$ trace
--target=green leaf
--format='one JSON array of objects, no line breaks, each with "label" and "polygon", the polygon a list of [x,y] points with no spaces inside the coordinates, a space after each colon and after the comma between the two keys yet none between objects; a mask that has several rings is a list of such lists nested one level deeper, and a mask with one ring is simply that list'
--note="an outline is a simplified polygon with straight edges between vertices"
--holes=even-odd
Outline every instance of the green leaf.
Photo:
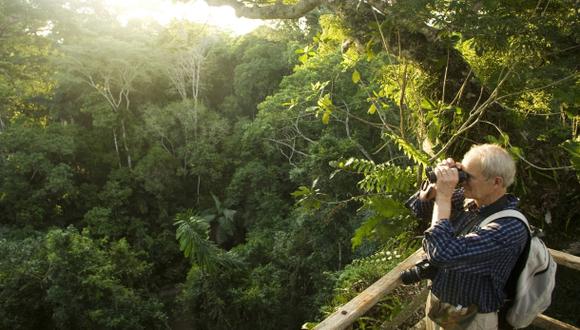
[{"label": "green leaf", "polygon": [[309,187],[304,186],[300,186],[297,190],[291,193],[291,196],[295,197],[293,198],[298,198],[311,194],[311,191]]},{"label": "green leaf", "polygon": [[406,208],[401,203],[397,201],[392,199],[382,198],[373,198],[369,203],[370,207],[381,216],[385,218],[391,218],[398,215],[402,214],[406,212]]},{"label": "green leaf", "polygon": [[436,105],[430,100],[426,99],[422,99],[421,102],[421,108],[427,110],[431,110],[436,109]]},{"label": "green leaf", "polygon": [[217,212],[221,212],[221,203],[217,197],[218,196],[216,196],[212,193],[211,192],[212,199],[213,197],[215,208],[219,211]]},{"label": "green leaf", "polygon": [[484,138],[486,142],[494,144],[501,144],[499,140],[495,137],[491,135],[486,135]]},{"label": "green leaf", "polygon": [[[336,174],[340,173],[341,171],[342,170],[338,169],[334,171],[330,174],[329,179],[330,180],[332,180]],[[1,201],[1,197],[0,199]]]},{"label": "green leaf", "polygon": [[350,166],[355,160],[352,156],[351,159],[350,157],[344,165],[346,167]]},{"label": "green leaf", "polygon": [[510,153],[514,155],[519,158],[523,157],[523,150],[521,148],[514,146],[513,146],[509,148]]},{"label": "green leaf", "polygon": [[322,118],[322,123],[326,125],[330,124],[329,123],[330,117],[330,112],[327,111],[323,113]]},{"label": "green leaf", "polygon": [[352,75],[352,79],[353,83],[357,84],[358,83],[360,82],[361,78],[361,77],[360,73],[356,70],[355,70]]},{"label": "green leaf", "polygon": [[225,219],[227,219],[229,221],[233,221],[234,217],[237,212],[236,210],[228,209],[224,209],[223,212]]},{"label": "green leaf", "polygon": [[398,92],[399,94],[399,87],[394,85],[386,84],[380,92],[381,95],[383,96],[387,96],[391,98],[395,98],[397,94]]},{"label": "green leaf", "polygon": [[331,99],[330,98],[330,94],[326,93],[323,97],[319,98],[317,103],[320,108],[326,111],[332,111],[333,109],[333,104]]},{"label": "green leaf", "polygon": [[313,182],[311,186],[312,189],[316,188],[317,183],[318,185],[319,177],[318,177],[314,180],[313,181]]},{"label": "green leaf", "polygon": [[372,115],[373,114],[377,111],[377,109],[374,103],[372,103],[367,112]]},{"label": "green leaf", "polygon": [[373,230],[382,219],[382,218],[378,216],[374,216],[369,218],[356,230],[354,235],[351,240],[351,245],[353,249],[359,246],[363,243],[364,239],[370,236]]}]

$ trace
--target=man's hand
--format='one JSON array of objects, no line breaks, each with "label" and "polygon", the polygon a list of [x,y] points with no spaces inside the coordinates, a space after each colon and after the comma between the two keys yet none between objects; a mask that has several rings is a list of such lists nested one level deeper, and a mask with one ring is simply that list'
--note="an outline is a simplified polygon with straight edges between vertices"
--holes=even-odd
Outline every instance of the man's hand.
[{"label": "man's hand", "polygon": [[437,177],[437,181],[436,185],[437,193],[436,199],[444,198],[446,199],[450,199],[457,185],[459,180],[458,175],[458,169],[455,167],[437,166],[434,171]]},{"label": "man's hand", "polygon": [[447,158],[447,159],[438,164],[437,167],[444,167],[453,168],[462,169],[462,164],[458,162],[456,162],[451,158]]},{"label": "man's hand", "polygon": [[451,201],[452,195],[459,181],[458,170],[462,167],[460,163],[456,162],[453,159],[449,158],[440,164],[434,169],[434,172],[437,177],[437,181],[435,185],[437,193],[436,192],[435,202],[432,219],[432,226],[442,219],[449,219],[451,214]]}]

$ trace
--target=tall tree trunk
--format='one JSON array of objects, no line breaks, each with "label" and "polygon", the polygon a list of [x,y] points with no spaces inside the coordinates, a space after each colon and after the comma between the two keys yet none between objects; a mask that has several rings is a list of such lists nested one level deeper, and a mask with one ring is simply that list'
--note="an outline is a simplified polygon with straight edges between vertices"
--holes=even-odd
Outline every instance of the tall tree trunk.
[{"label": "tall tree trunk", "polygon": [[121,119],[122,136],[123,140],[123,145],[126,153],[127,161],[127,165],[130,171],[131,169],[132,171],[132,162],[129,147],[128,145],[126,132],[125,123],[124,119]]},{"label": "tall tree trunk", "polygon": [[[194,75],[192,83],[193,90],[194,110],[194,136],[197,142],[198,136],[198,107],[199,85],[200,81],[201,61],[203,60],[203,56],[198,56],[195,60],[194,67],[195,65]],[[197,181],[197,203],[199,206],[200,196],[201,176],[202,175],[198,174]]]},{"label": "tall tree trunk", "polygon": [[122,167],[121,158],[119,150],[118,140],[116,130],[117,129],[113,127],[113,132],[114,144],[118,160],[118,164],[120,168]]}]

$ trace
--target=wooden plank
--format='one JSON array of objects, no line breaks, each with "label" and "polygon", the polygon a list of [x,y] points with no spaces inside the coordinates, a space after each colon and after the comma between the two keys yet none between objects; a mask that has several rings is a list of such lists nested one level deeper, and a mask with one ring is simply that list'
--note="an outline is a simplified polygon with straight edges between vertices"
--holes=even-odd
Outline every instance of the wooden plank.
[{"label": "wooden plank", "polygon": [[541,314],[532,322],[532,325],[543,329],[550,330],[580,330],[580,328],[574,326],[560,321],[545,315]]},{"label": "wooden plank", "polygon": [[422,257],[424,253],[422,249],[418,250],[398,265],[388,273],[350,301],[346,304],[342,306],[336,311],[316,326],[314,329],[318,330],[327,329],[344,329],[351,325],[358,318],[363,315],[371,308],[385,295],[389,293],[401,284],[400,275],[401,272],[415,265]]},{"label": "wooden plank", "polygon": [[579,257],[563,252],[557,250],[549,249],[549,251],[552,256],[557,263],[576,270],[580,270],[580,257]]}]

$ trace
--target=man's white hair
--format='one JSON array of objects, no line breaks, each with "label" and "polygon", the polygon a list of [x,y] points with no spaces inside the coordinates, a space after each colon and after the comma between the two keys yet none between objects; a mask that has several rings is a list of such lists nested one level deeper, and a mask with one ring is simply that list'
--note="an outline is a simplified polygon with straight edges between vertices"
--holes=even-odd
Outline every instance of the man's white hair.
[{"label": "man's white hair", "polygon": [[506,150],[499,146],[494,144],[484,144],[480,145],[473,145],[469,151],[464,156],[464,160],[471,159],[478,159],[480,164],[482,173],[487,179],[498,177],[503,178],[503,187],[508,188],[514,181],[516,170],[515,161]]}]

